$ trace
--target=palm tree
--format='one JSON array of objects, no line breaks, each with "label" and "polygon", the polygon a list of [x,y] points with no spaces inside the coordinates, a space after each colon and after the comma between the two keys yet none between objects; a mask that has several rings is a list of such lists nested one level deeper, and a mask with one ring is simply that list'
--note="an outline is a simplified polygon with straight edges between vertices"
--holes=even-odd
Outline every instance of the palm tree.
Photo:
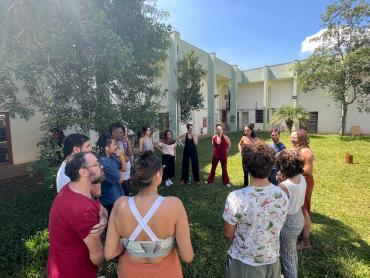
[{"label": "palm tree", "polygon": [[274,125],[275,124],[285,123],[288,129],[289,129],[289,133],[291,133],[293,124],[298,122],[301,121],[305,121],[309,120],[309,114],[302,106],[296,105],[298,106],[290,105],[283,105],[282,107],[278,108],[276,112],[272,115],[271,121]]}]

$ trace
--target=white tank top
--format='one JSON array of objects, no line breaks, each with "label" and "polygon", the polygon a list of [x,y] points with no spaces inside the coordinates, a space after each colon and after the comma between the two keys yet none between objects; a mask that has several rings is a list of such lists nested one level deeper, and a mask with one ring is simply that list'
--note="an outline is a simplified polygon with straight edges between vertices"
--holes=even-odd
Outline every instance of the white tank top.
[{"label": "white tank top", "polygon": [[307,185],[306,182],[305,178],[301,175],[300,176],[300,182],[299,184],[295,184],[289,179],[288,179],[281,183],[283,183],[287,189],[289,193],[289,200],[288,215],[292,215],[297,213],[301,208],[304,204],[305,193]]}]

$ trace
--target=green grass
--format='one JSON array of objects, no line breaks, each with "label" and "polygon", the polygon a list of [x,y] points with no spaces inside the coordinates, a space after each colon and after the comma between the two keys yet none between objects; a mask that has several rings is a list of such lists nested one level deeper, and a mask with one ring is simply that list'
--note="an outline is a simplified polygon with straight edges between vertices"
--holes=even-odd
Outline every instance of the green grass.
[{"label": "green grass", "polygon": [[[313,224],[312,239],[313,249],[300,253],[299,277],[370,277],[370,167],[370,137],[341,137],[334,135],[312,135],[311,144],[316,158],[314,168],[315,185],[312,200],[312,216]],[[237,144],[240,134],[231,134],[233,144],[228,162],[229,175],[236,187],[229,189],[222,186],[219,166],[214,184],[210,186],[202,184],[200,188],[176,183],[173,188],[161,188],[161,194],[178,196],[184,202],[189,218],[193,245],[195,253],[194,261],[189,265],[184,265],[184,277],[223,277],[227,249],[229,244],[223,236],[223,226],[222,213],[227,193],[241,187],[243,180],[243,173],[241,167],[241,159],[237,151]],[[0,218],[1,231],[0,236],[0,277],[42,277],[47,256],[47,220],[50,205],[56,190],[47,186],[37,186],[33,191],[11,199],[1,201]],[[205,180],[210,169],[211,153],[210,138],[200,141],[198,148],[202,180]],[[115,277],[116,263],[106,263],[103,273],[107,277]],[[355,163],[351,165],[342,162],[346,152],[353,154]],[[177,162],[177,177],[180,177],[181,157],[182,150],[179,146]],[[287,136],[283,134],[282,141],[290,148]],[[268,134],[262,133],[258,137],[268,140]]]}]

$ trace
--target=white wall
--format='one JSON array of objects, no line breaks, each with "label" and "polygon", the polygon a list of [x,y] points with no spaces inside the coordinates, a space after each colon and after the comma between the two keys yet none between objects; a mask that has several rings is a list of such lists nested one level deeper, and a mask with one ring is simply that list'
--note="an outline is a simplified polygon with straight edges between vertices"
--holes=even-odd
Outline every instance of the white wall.
[{"label": "white wall", "polygon": [[318,112],[318,132],[325,133],[337,133],[340,129],[340,122],[339,118],[340,114],[338,107],[333,103],[329,99],[323,91],[318,89],[309,93],[305,93],[299,92],[299,104],[303,106],[307,111],[312,112]]},{"label": "white wall", "polygon": [[237,103],[238,107],[237,108],[238,110],[245,109],[262,109],[263,107],[263,83],[253,83],[251,84],[239,84],[238,87]]},{"label": "white wall", "polygon": [[269,107],[272,108],[278,108],[282,106],[283,105],[291,104],[292,102],[293,86],[293,79],[289,80],[273,81],[270,82],[269,98]]},{"label": "white wall", "polygon": [[14,119],[10,118],[10,128],[11,140],[13,159],[13,164],[17,164],[29,162],[36,160],[38,157],[38,152],[37,143],[41,140],[42,134],[40,128],[41,117],[40,114],[37,114],[28,121],[23,120],[18,118]]}]

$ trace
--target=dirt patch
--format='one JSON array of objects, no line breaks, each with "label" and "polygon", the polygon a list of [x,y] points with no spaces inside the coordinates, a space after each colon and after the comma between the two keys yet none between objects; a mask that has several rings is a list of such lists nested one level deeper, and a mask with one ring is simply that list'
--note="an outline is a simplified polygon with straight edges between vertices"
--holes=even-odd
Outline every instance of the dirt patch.
[{"label": "dirt patch", "polygon": [[20,176],[8,179],[0,180],[0,201],[3,201],[20,195],[24,195],[30,193],[35,188],[42,185],[42,179],[39,177],[31,177],[28,175],[22,175],[24,176]]}]

